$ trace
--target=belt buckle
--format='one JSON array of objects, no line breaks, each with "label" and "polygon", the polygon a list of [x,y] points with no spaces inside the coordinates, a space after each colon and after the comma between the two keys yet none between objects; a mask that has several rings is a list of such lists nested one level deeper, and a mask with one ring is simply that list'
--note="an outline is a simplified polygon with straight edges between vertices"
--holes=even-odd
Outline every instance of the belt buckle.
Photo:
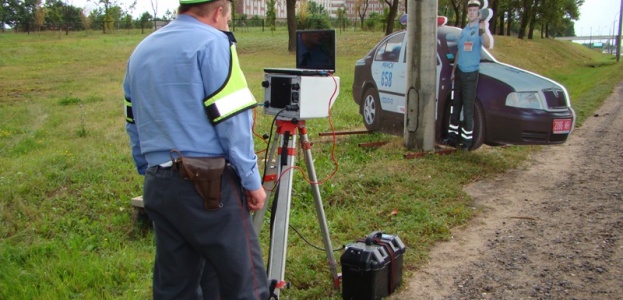
[{"label": "belt buckle", "polygon": [[173,163],[172,161],[168,161],[166,162],[158,165],[161,166],[159,167],[166,168],[170,167],[174,164]]}]

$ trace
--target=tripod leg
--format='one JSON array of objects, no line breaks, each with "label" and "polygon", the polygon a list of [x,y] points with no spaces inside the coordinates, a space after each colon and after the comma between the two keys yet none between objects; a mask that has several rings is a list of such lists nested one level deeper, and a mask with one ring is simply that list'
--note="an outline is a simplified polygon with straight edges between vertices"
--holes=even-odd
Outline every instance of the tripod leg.
[{"label": "tripod leg", "polygon": [[[296,151],[295,147],[296,141],[295,128],[291,123],[281,127],[281,146],[280,152],[281,156],[276,159],[278,180],[277,197],[273,200],[272,223],[267,271],[269,280],[284,281],[287,246],[287,239],[289,224],[289,220],[291,201],[292,181],[294,170],[291,168],[295,166]],[[279,288],[274,291],[275,296],[279,296]]]},{"label": "tripod leg", "polygon": [[310,186],[311,186],[315,203],[316,212],[322,235],[324,246],[334,285],[334,288],[339,289],[340,285],[340,279],[337,270],[337,263],[334,256],[327,223],[319,188],[317,181],[317,177],[311,153],[311,145],[308,139],[307,132],[305,127],[301,127],[299,130],[301,138],[301,145],[305,155],[305,161],[308,172],[308,176],[311,182]]},{"label": "tripod leg", "polygon": [[272,192],[276,190],[278,172],[277,159],[276,161],[277,149],[278,145],[280,141],[281,137],[274,139],[271,145],[270,150],[267,156],[267,160],[265,162],[265,166],[263,178],[263,187],[266,192],[266,200],[264,206],[259,210],[255,212],[252,218],[253,222],[253,226],[257,234],[259,235],[262,227],[265,214]]}]

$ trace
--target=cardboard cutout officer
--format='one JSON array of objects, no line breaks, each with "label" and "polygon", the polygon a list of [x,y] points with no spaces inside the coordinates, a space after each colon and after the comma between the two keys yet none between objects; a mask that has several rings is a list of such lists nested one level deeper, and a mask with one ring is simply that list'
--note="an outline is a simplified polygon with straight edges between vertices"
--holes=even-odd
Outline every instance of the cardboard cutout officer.
[{"label": "cardboard cutout officer", "polygon": [[[473,143],[473,130],[474,126],[473,117],[479,74],[479,67],[481,56],[481,49],[483,46],[489,48],[493,45],[493,39],[488,29],[488,21],[492,16],[492,11],[486,8],[480,9],[481,5],[478,0],[469,0],[467,9],[468,23],[461,33],[458,43],[458,50],[452,72],[451,78],[454,82],[455,96],[448,132],[447,138],[443,140],[444,144],[464,150],[469,150]],[[460,121],[461,111],[463,115],[462,125]]]}]

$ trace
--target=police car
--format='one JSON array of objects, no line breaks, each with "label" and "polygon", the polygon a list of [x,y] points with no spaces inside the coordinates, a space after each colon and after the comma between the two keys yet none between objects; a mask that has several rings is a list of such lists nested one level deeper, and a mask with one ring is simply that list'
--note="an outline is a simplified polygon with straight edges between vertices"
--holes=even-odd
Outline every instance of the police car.
[{"label": "police car", "polygon": [[[477,94],[474,111],[474,126],[472,151],[484,144],[493,146],[511,144],[518,145],[536,145],[561,144],[565,142],[575,125],[575,113],[571,106],[569,96],[564,86],[552,80],[531,72],[497,61],[487,50],[483,48]],[[371,131],[381,131],[401,134],[404,120],[407,79],[406,53],[407,37],[405,30],[384,37],[366,56],[356,62],[352,92],[354,100],[359,106],[359,112],[362,116],[365,127]],[[442,22],[438,29],[437,62],[437,87],[435,121],[436,125],[436,142],[440,143],[445,137],[448,129],[451,95],[451,74],[461,29],[456,27],[447,26]]]}]

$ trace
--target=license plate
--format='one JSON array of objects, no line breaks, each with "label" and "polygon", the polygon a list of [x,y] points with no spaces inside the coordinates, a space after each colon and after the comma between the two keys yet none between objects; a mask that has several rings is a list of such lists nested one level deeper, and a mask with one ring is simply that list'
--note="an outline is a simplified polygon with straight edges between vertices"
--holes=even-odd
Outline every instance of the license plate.
[{"label": "license plate", "polygon": [[570,119],[554,119],[553,122],[553,133],[556,134],[560,134],[569,133],[571,130],[572,124],[572,120]]}]

